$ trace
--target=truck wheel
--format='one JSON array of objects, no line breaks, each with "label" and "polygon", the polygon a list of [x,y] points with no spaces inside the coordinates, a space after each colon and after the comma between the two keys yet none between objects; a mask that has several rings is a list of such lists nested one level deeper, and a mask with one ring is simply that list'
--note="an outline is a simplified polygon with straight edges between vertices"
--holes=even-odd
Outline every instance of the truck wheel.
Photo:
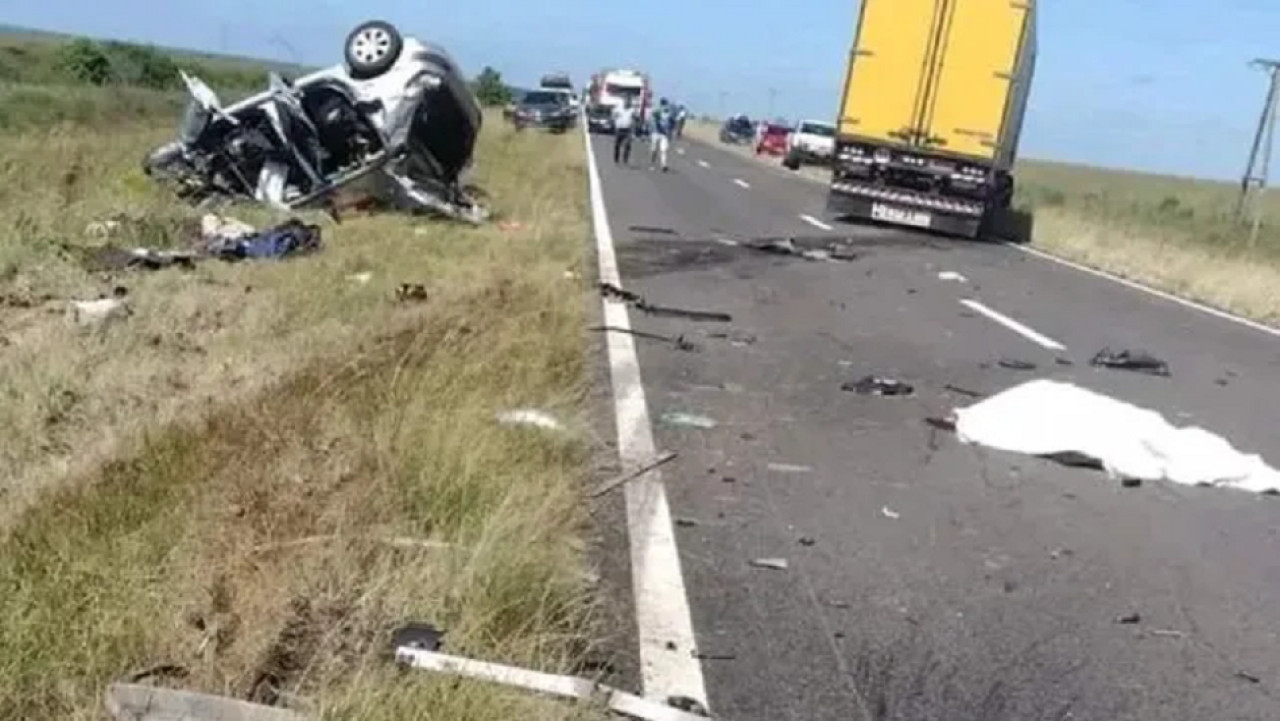
[{"label": "truck wheel", "polygon": [[378,76],[386,72],[398,59],[403,49],[403,38],[397,29],[390,23],[378,20],[361,23],[346,38],[344,54],[348,72],[353,78],[363,80]]},{"label": "truck wheel", "polygon": [[783,161],[783,166],[793,171],[798,171],[801,166],[801,162],[799,156],[793,153],[786,156]]},{"label": "truck wheel", "polygon": [[1034,225],[1034,217],[1032,211],[1008,207],[993,207],[988,212],[983,221],[980,237],[987,240],[1017,244],[1021,245],[1029,243],[1033,240]]}]

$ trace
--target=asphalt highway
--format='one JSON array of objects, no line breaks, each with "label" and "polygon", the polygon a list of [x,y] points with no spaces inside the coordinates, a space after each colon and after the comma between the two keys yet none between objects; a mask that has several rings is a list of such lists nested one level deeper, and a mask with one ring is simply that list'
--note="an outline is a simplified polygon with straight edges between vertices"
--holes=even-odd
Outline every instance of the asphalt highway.
[{"label": "asphalt highway", "polygon": [[[610,138],[597,137],[594,146],[623,286],[657,306],[727,313],[730,323],[631,312],[633,329],[679,341],[636,336],[639,366],[657,448],[680,453],[662,472],[710,710],[728,720],[1027,721],[1258,721],[1280,719],[1280,498],[1227,490],[1154,484],[1123,488],[1098,471],[966,446],[924,421],[1037,376],[1067,380],[1158,411],[1179,425],[1198,424],[1280,465],[1280,338],[1008,247],[843,223],[823,216],[823,186],[689,139],[673,145],[670,173],[648,169],[647,147],[637,143],[630,168],[613,164]],[[1169,378],[1089,366],[1089,359],[1103,348],[1146,350],[1170,364]],[[860,395],[841,386],[871,374],[902,380],[916,389],[910,397]],[[792,237],[799,248],[835,249],[840,260],[816,260],[756,251],[749,242]],[[785,560],[785,568],[756,565],[758,559]]]}]

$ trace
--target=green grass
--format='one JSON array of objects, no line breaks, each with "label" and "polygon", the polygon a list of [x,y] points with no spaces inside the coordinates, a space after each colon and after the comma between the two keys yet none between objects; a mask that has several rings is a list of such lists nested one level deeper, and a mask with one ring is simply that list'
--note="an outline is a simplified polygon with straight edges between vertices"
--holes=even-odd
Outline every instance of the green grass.
[{"label": "green grass", "polygon": [[[14,118],[0,141],[0,406],[0,699],[1,719],[100,719],[104,685],[155,664],[178,663],[188,674],[164,684],[248,698],[262,677],[315,700],[326,718],[576,718],[591,712],[517,692],[391,671],[385,657],[389,630],[408,620],[427,620],[447,629],[446,648],[454,653],[556,671],[573,671],[595,636],[593,591],[584,568],[586,443],[583,286],[565,273],[579,268],[588,231],[581,138],[512,132],[491,114],[481,139],[475,176],[506,223],[474,228],[386,213],[350,217],[340,224],[309,214],[324,230],[325,249],[314,255],[275,262],[203,263],[193,271],[93,273],[80,264],[78,251],[105,242],[84,232],[94,220],[121,219],[116,245],[182,246],[200,215],[153,185],[137,167],[143,152],[171,137],[177,107],[165,92],[24,85],[6,88]],[[63,315],[70,299],[95,297],[117,285],[127,285],[135,315],[101,330],[79,330]],[[565,433],[501,426],[493,414],[514,407],[542,407],[567,423]],[[449,548],[406,550],[377,542],[390,535],[449,543]],[[283,217],[251,204],[230,212],[261,227]],[[406,282],[426,285],[427,301],[397,303],[394,288]],[[43,102],[83,110],[42,124]]]}]

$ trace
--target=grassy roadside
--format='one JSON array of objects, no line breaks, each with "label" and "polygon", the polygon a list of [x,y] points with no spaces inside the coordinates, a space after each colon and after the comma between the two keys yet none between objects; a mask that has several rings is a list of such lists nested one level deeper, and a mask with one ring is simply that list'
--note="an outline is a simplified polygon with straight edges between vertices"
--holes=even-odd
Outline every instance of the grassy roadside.
[{"label": "grassy roadside", "polygon": [[[1280,200],[1273,194],[1267,199],[1266,216],[1272,219],[1271,226],[1264,224],[1256,243],[1249,242],[1249,227],[1233,221],[1236,187],[1230,184],[1025,160],[1017,168],[1018,187],[1017,204],[1035,211],[1036,227],[1032,247],[1264,322],[1280,323],[1280,219]],[[717,140],[718,126],[691,122],[685,130],[692,137],[770,164],[779,164],[776,159],[756,156],[745,146],[723,146]],[[821,168],[805,167],[799,173],[824,182],[829,176]]]},{"label": "grassy roadside", "polygon": [[[0,719],[98,719],[104,684],[160,663],[177,665],[184,677],[160,683],[260,700],[283,690],[307,695],[331,718],[573,718],[586,712],[513,692],[390,671],[383,656],[392,627],[418,619],[443,627],[450,652],[553,670],[571,670],[587,648],[593,602],[582,559],[585,510],[578,499],[587,460],[581,290],[565,273],[580,264],[587,226],[580,138],[512,133],[491,116],[477,158],[477,179],[509,224],[470,228],[377,214],[324,225],[325,248],[316,255],[280,261],[101,275],[80,266],[73,249],[103,242],[83,236],[88,222],[127,215],[119,245],[180,245],[194,214],[151,186],[136,168],[144,149],[166,138],[175,116],[166,113],[149,122],[42,129],[0,137],[0,284],[0,426],[5,434],[0,494]],[[100,331],[77,330],[63,317],[68,298],[92,298],[116,285],[127,285],[134,315]],[[542,407],[569,425],[564,433],[499,425],[494,412],[515,407]],[[426,285],[427,301],[397,304],[393,291],[401,281]],[[279,218],[248,206],[233,214],[260,226]],[[387,545],[387,536],[432,542],[423,548]]]}]

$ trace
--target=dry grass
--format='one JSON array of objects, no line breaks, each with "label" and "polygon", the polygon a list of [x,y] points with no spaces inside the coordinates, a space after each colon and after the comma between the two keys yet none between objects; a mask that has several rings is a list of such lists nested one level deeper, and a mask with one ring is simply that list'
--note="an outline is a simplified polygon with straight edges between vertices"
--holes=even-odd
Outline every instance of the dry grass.
[{"label": "dry grass", "polygon": [[[1231,184],[1037,161],[1023,161],[1017,166],[1018,205],[1034,210],[1037,225],[1032,245],[1042,250],[1236,313],[1268,322],[1280,322],[1280,198],[1274,192],[1265,199],[1264,212],[1272,223],[1263,225],[1256,242],[1250,242],[1250,227],[1234,220],[1237,187]],[[685,131],[691,137],[783,169],[778,159],[755,155],[748,147],[719,144],[717,124],[689,123]],[[806,167],[799,173],[825,183],[830,175],[822,168]]]},{"label": "dry grass", "polygon": [[[97,719],[104,684],[156,664],[178,664],[188,675],[168,684],[244,697],[269,695],[271,686],[312,696],[329,717],[368,719],[570,718],[584,711],[486,687],[391,672],[384,657],[390,628],[405,620],[427,620],[447,629],[446,647],[457,653],[554,670],[570,670],[584,652],[593,607],[582,559],[585,513],[578,495],[586,460],[581,289],[563,275],[578,264],[587,232],[581,141],[577,136],[515,135],[491,118],[478,155],[477,179],[516,228],[469,228],[382,214],[323,224],[326,248],[316,255],[278,261],[99,276],[86,272],[62,246],[85,246],[84,225],[122,211],[140,218],[117,243],[178,244],[190,212],[142,178],[136,165],[147,145],[166,138],[171,116],[156,125],[47,131],[0,138],[0,311],[0,431],[5,434],[0,492],[5,510],[0,538],[0,719]],[[136,314],[100,332],[76,330],[63,317],[66,298],[91,297],[116,284],[128,285]],[[533,405],[558,414],[572,429],[565,434],[497,425],[496,410]],[[405,535],[453,544],[447,549],[404,550],[369,539]],[[396,304],[393,291],[399,282],[425,283],[428,301]],[[260,224],[274,219],[264,210],[245,207],[237,216]],[[359,271],[373,274],[366,284],[348,278]]]}]

